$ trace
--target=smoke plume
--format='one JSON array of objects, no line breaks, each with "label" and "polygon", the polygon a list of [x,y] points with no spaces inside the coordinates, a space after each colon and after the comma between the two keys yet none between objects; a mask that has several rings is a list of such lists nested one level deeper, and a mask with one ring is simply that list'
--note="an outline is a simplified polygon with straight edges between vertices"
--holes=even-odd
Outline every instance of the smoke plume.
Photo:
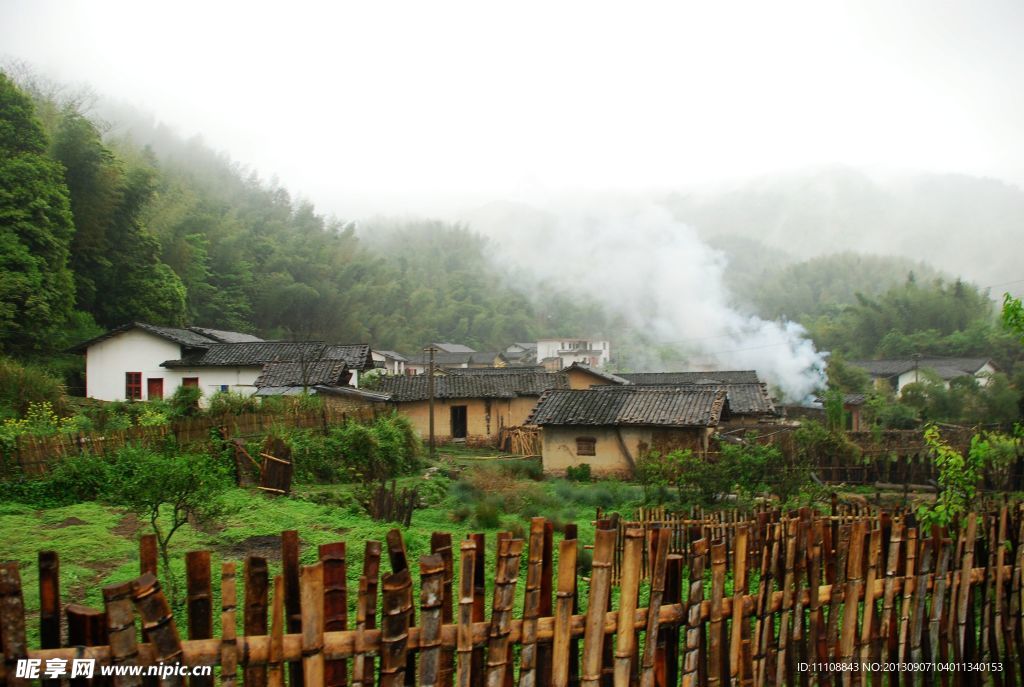
[{"label": "smoke plume", "polygon": [[[792,322],[773,322],[742,314],[732,307],[722,278],[729,266],[724,255],[701,241],[694,229],[673,219],[665,209],[646,203],[634,204],[619,200],[590,198],[574,207],[559,206],[550,210],[514,203],[492,203],[468,216],[471,226],[492,237],[499,244],[501,256],[527,268],[533,284],[561,290],[565,294],[583,294],[598,301],[628,324],[636,339],[646,341],[645,349],[632,348],[626,358],[618,357],[624,370],[664,370],[664,350],[674,351],[688,369],[754,369],[788,400],[803,400],[823,383],[824,355],[816,351],[800,325]],[[611,336],[613,357],[623,343]],[[583,337],[601,332],[578,332]]]}]

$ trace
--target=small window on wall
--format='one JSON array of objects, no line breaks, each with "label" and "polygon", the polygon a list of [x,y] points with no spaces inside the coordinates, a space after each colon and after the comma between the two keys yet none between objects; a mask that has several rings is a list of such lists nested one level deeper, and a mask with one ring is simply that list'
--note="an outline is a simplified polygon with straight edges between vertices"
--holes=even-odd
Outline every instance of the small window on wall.
[{"label": "small window on wall", "polygon": [[592,437],[576,437],[576,456],[596,456],[596,439]]},{"label": "small window on wall", "polygon": [[142,397],[142,376],[141,372],[125,372],[125,398],[128,400],[140,400]]},{"label": "small window on wall", "polygon": [[199,387],[199,377],[185,377],[182,381],[182,386],[187,387]]}]

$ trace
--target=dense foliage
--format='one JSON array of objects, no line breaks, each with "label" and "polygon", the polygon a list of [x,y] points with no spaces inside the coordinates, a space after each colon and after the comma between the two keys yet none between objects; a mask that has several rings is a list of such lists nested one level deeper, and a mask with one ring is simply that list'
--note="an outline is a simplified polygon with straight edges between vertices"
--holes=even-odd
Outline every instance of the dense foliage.
[{"label": "dense foliage", "polygon": [[4,76],[0,86],[1,177],[6,182],[0,212],[6,219],[0,256],[5,268],[0,284],[0,351],[52,354],[105,328],[135,320],[171,325],[191,323],[257,333],[269,338],[318,338],[344,342],[371,341],[379,348],[415,351],[432,340],[456,340],[482,350],[498,350],[514,340],[535,340],[541,334],[589,332],[603,327],[603,310],[596,304],[553,297],[539,304],[499,275],[488,241],[464,227],[428,221],[373,222],[359,228],[319,214],[309,202],[294,199],[281,186],[265,182],[195,140],[187,142],[135,113],[122,113],[121,129],[104,124],[79,101],[30,80],[27,95]]}]

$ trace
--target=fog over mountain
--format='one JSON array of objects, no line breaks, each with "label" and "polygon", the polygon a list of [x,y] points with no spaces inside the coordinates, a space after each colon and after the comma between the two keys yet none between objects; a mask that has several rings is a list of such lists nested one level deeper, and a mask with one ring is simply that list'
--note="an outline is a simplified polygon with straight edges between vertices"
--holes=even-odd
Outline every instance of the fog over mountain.
[{"label": "fog over mountain", "polygon": [[251,172],[343,221],[365,226],[372,217],[412,217],[464,222],[492,239],[496,269],[521,276],[524,287],[582,294],[603,303],[656,345],[676,346],[687,363],[756,366],[794,397],[807,391],[824,358],[807,347],[797,324],[756,315],[757,271],[841,251],[902,258],[1000,292],[1024,293],[1019,249],[1024,233],[1024,87],[1024,4],[1010,0],[965,3],[787,0],[771,3],[643,3],[628,7],[590,3],[520,3],[512,9],[479,3],[337,3],[183,2],[170,6],[114,0],[95,2],[9,0],[0,5],[1,55],[73,88],[85,83],[99,94],[94,111],[110,121],[109,137],[126,136],[161,153],[162,139],[200,137]]}]

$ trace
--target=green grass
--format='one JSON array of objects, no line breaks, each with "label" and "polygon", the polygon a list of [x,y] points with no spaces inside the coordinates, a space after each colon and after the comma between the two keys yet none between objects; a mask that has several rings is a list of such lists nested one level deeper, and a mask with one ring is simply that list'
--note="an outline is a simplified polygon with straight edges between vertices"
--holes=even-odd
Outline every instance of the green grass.
[{"label": "green grass", "polygon": [[[363,563],[364,541],[383,541],[396,524],[371,521],[353,501],[354,485],[297,485],[291,497],[272,497],[257,490],[233,489],[225,496],[231,513],[198,529],[186,524],[171,541],[172,570],[160,572],[165,589],[177,584],[176,622],[183,637],[186,633],[184,554],[189,550],[210,549],[214,584],[215,632],[219,632],[219,570],[223,561],[238,561],[240,571],[246,552],[267,556],[271,575],[280,574],[280,542],[273,539],[283,530],[294,529],[300,533],[300,562],[310,564],[317,560],[317,545],[339,541],[347,542],[350,619],[354,621],[355,592]],[[125,511],[96,503],[84,503],[58,508],[43,509],[7,502],[0,505],[0,559],[19,562],[27,614],[29,647],[38,647],[38,550],[54,550],[60,556],[61,604],[78,603],[102,609],[102,586],[135,578],[139,574],[138,539],[151,528]],[[485,532],[487,539],[487,608],[492,596],[497,533],[514,528],[528,532],[529,514],[510,513],[502,506],[497,527],[480,528],[471,520],[454,522],[451,513],[463,504],[464,495],[448,495],[449,479],[434,477],[446,486],[432,488],[436,504],[415,512],[411,527],[402,532],[414,573],[420,557],[429,553],[431,532],[451,532],[457,561],[459,542],[472,532]],[[576,522],[581,542],[591,544],[594,536],[595,495],[604,504],[611,498],[622,499],[616,506],[629,511],[637,489],[615,483],[574,484],[559,480],[542,481],[514,480],[541,501],[542,513],[552,504],[559,523]],[[455,454],[445,449],[439,463],[454,462],[465,474],[490,463],[479,458],[495,453],[462,448]],[[522,572],[517,590],[517,613],[521,611],[527,557],[525,550],[520,561]],[[399,479],[400,487],[427,483],[420,474]],[[385,548],[381,571],[390,571]],[[580,600],[585,607],[586,589],[583,584]],[[555,536],[556,565],[559,535]]]}]

